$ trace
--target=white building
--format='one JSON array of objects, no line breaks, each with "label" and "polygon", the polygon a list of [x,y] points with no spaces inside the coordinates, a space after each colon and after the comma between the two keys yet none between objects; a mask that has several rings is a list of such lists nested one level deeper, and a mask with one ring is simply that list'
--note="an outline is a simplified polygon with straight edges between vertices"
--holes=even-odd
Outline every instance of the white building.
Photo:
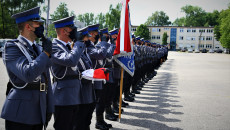
[{"label": "white building", "polygon": [[[150,41],[153,42],[161,44],[162,43],[162,39],[164,32],[166,32],[168,36],[167,43],[169,43],[171,51],[172,50],[177,50],[183,48],[192,48],[193,50],[198,49],[202,50],[203,49],[208,49],[206,50],[213,49],[222,49],[223,51],[223,48],[220,43],[220,42],[215,39],[214,34],[214,28],[212,27],[189,27],[169,26],[148,26],[150,33],[151,38]],[[132,26],[131,32],[135,32],[138,26]]]}]

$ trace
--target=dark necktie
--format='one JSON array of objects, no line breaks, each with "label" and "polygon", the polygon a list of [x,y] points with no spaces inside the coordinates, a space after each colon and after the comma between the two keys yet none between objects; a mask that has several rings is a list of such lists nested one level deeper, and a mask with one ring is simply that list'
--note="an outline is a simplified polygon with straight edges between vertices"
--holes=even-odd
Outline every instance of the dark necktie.
[{"label": "dark necktie", "polygon": [[66,46],[70,51],[71,49],[71,48],[69,44],[67,44]]},{"label": "dark necktie", "polygon": [[37,48],[35,44],[32,45],[34,52],[35,50],[36,55],[38,55],[38,53]]}]

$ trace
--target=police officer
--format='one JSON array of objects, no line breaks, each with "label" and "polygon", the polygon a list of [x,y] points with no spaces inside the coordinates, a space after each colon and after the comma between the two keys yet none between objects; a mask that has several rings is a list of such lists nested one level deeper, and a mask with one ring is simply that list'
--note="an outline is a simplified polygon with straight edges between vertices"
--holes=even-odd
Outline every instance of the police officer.
[{"label": "police officer", "polygon": [[[112,127],[112,125],[110,124],[108,125],[104,120],[104,112],[105,108],[108,103],[107,104],[108,99],[107,101],[108,96],[107,93],[109,90],[108,85],[107,87],[104,83],[102,86],[103,87],[101,91],[98,99],[98,103],[96,105],[96,120],[97,118],[96,126],[94,126],[98,129],[108,129]],[[108,42],[110,38],[108,34],[108,28],[103,28],[105,29],[101,29],[99,33],[100,33],[100,37],[99,41],[101,42],[97,43],[100,45],[105,43],[109,44],[109,48],[108,48],[105,59],[106,58],[108,58],[112,57],[115,47],[115,45],[114,44],[110,44]],[[102,59],[102,67],[105,67],[106,61],[104,58],[104,62]],[[115,117],[111,117],[111,120],[116,120]],[[112,80],[111,77],[110,80]]]},{"label": "police officer", "polygon": [[[36,7],[29,10],[15,14],[11,17],[16,19],[16,23],[18,26],[19,34],[18,38],[7,42],[4,49],[3,56],[3,60],[6,66],[6,67],[12,88],[10,90],[3,106],[1,116],[5,121],[5,130],[42,130],[44,125],[50,120],[51,114],[54,110],[53,105],[53,96],[52,92],[51,83],[48,70],[50,62],[50,57],[52,53],[52,42],[44,37],[43,34],[44,28],[42,24],[43,22],[39,15],[39,7]],[[36,38],[42,38],[42,47],[38,45],[35,41]]]},{"label": "police officer", "polygon": [[105,61],[105,68],[108,68],[110,70],[109,77],[109,81],[107,81],[105,85],[106,93],[105,92],[106,96],[105,113],[105,118],[112,121],[116,121],[118,117],[118,116],[114,114],[114,112],[111,107],[112,103],[116,93],[115,94],[117,87],[117,80],[116,80],[119,75],[114,75],[115,73],[117,74],[114,69],[114,61],[113,56],[112,56],[116,47],[116,42],[118,31],[118,29],[115,29],[109,32],[110,38],[109,42],[111,45],[111,49],[113,50],[108,50],[107,57],[104,61]]},{"label": "police officer", "polygon": [[[133,47],[135,55],[134,58],[135,66],[135,70],[132,82],[132,92],[133,92],[137,91],[137,87],[140,87],[138,86],[138,82],[140,79],[140,74],[141,70],[140,63],[141,62],[140,59],[141,61],[140,56],[141,55],[140,52],[139,46],[137,40],[138,39],[140,38],[136,38],[134,34],[132,36],[133,43]],[[132,93],[131,93],[133,97],[136,95]]]},{"label": "police officer", "polygon": [[[111,45],[106,42],[106,37],[104,37],[102,41],[99,44],[98,41],[100,36],[99,35],[99,30],[98,32],[99,26],[99,24],[94,24],[96,25],[92,25],[88,26],[88,31],[91,36],[89,39],[91,43],[87,48],[87,52],[90,57],[90,58],[92,62],[94,70],[95,69],[103,67],[103,59],[105,59],[107,55],[107,52],[110,46]],[[102,83],[103,85],[102,81],[95,81],[93,85],[94,90],[95,88],[96,100],[96,121],[95,127],[99,129],[108,129],[112,127],[112,125],[111,124],[107,124],[104,120],[103,112],[102,114],[97,114],[97,112],[101,110],[100,107],[99,103],[101,95],[101,93],[103,90]]]},{"label": "police officer", "polygon": [[[113,75],[112,73],[113,79],[113,83],[112,87],[114,88],[112,93],[111,96],[113,98],[112,103],[112,112],[110,108],[106,109],[106,115],[109,116],[115,116],[117,119],[117,116],[113,113],[119,113],[119,105],[118,105],[120,93],[120,84],[121,68],[120,66],[113,58],[112,62],[112,66],[113,70],[112,68]],[[118,35],[118,30],[117,28],[112,30],[109,33],[114,40],[114,43],[112,44],[116,44]],[[125,104],[122,100],[122,107],[124,107],[128,104],[127,103]],[[123,112],[123,109],[120,110]],[[108,119],[107,117],[106,119]]]},{"label": "police officer", "polygon": [[[134,95],[130,93],[130,89],[134,78],[129,74],[125,71],[124,74],[124,82],[123,87],[124,85],[123,89],[124,87],[123,91],[124,89],[124,100],[126,101],[133,102],[134,100]],[[132,43],[134,46],[134,40],[135,42],[134,37],[134,36],[132,36]],[[134,52],[135,54],[135,51]]]},{"label": "police officer", "polygon": [[[82,99],[81,92],[81,82],[79,78],[80,73],[73,68],[78,64],[79,60],[85,49],[85,44],[77,40],[77,29],[74,25],[74,16],[71,17],[67,17],[53,22],[56,29],[57,38],[53,39],[53,49],[52,60],[53,64],[51,68],[52,73],[54,78],[54,84],[53,89],[55,100],[54,126],[55,130],[64,130],[68,129],[68,130],[76,128],[76,123],[74,122],[78,115],[79,109],[79,104],[81,104],[81,97]],[[73,48],[70,47],[70,42],[74,42]]]},{"label": "police officer", "polygon": [[[76,130],[89,130],[90,128],[91,121],[93,112],[95,108],[96,103],[95,102],[96,98],[95,95],[95,91],[93,87],[92,81],[87,79],[81,78],[81,99],[81,103],[79,106],[79,111],[76,124],[77,125]],[[84,28],[79,30],[78,33],[79,40],[85,43],[86,47],[81,57],[77,66],[77,70],[75,71],[79,71],[81,73],[86,70],[91,69],[93,69],[93,64],[88,53],[88,48],[91,44],[89,37],[91,37],[92,36],[88,34],[88,27],[86,27]]]},{"label": "police officer", "polygon": [[142,60],[143,62],[142,58],[143,60],[142,55],[142,44],[140,38],[140,36],[137,36],[136,39],[136,47],[135,45],[136,50],[135,59],[137,63],[135,63],[136,70],[138,71],[135,73],[139,75],[135,75],[135,81],[137,81],[136,86],[134,83],[132,89],[132,93],[136,94],[140,94],[140,90],[139,92],[138,87],[140,87],[144,85],[145,84],[141,81],[142,73],[143,70],[142,69],[143,65]]}]

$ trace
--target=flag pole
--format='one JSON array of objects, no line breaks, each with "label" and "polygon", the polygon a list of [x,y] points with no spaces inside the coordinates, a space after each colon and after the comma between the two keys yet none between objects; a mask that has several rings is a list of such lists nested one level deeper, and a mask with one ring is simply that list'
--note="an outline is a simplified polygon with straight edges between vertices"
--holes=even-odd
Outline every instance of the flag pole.
[{"label": "flag pole", "polygon": [[120,92],[119,105],[119,123],[121,120],[121,111],[122,101],[122,97],[123,83],[123,76],[124,70],[121,66],[121,73],[120,86]]}]

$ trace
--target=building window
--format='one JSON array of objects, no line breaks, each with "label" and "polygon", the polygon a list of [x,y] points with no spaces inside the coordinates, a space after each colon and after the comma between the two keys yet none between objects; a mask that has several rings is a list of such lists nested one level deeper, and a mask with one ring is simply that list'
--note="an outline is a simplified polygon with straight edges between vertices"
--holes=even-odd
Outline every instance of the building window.
[{"label": "building window", "polygon": [[183,36],[179,36],[179,40],[183,40]]},{"label": "building window", "polygon": [[196,31],[196,29],[192,29],[192,32],[195,33]]},{"label": "building window", "polygon": [[195,37],[191,37],[191,40],[194,41],[195,41]]},{"label": "building window", "polygon": [[202,36],[198,39],[204,41],[206,39],[204,38],[206,37]]},{"label": "building window", "polygon": [[169,30],[169,28],[164,28],[164,30]]},{"label": "building window", "polygon": [[204,44],[200,44],[199,46],[200,48],[204,48]]},{"label": "building window", "polygon": [[152,39],[160,39],[160,35],[152,35]]},{"label": "building window", "polygon": [[135,32],[136,30],[136,28],[133,28],[130,30]]},{"label": "building window", "polygon": [[212,45],[210,44],[206,44],[206,48],[212,48]]},{"label": "building window", "polygon": [[156,28],[152,28],[152,32],[156,32]]},{"label": "building window", "polygon": [[195,37],[189,37],[189,36],[186,38],[188,41],[192,40],[190,41],[195,41]]},{"label": "building window", "polygon": [[206,39],[206,41],[208,41],[212,40],[212,36],[207,36]]},{"label": "building window", "polygon": [[199,29],[200,34],[201,32],[204,33],[205,31],[205,29]]},{"label": "building window", "polygon": [[184,28],[180,28],[180,32],[184,32]]},{"label": "building window", "polygon": [[159,28],[157,28],[157,32],[161,32],[161,29]]},{"label": "building window", "polygon": [[213,29],[207,29],[207,33],[213,33]]},{"label": "building window", "polygon": [[190,30],[188,27],[187,32],[191,32],[191,28]]}]

